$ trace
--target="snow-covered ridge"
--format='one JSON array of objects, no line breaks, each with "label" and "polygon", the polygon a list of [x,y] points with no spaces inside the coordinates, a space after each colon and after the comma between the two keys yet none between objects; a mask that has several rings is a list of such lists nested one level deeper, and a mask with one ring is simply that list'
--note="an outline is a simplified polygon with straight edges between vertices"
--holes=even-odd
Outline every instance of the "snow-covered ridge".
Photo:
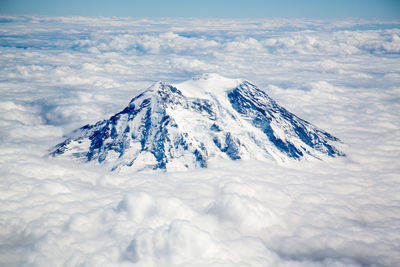
[{"label": "snow-covered ridge", "polygon": [[209,159],[229,159],[233,160],[246,159],[287,161],[305,159],[345,156],[332,144],[339,139],[301,119],[280,106],[265,93],[250,82],[240,79],[229,79],[216,74],[204,74],[188,81],[171,85],[160,81],[132,99],[127,107],[107,120],[101,121],[93,125],[86,125],[75,131],[63,142],[57,145],[51,152],[52,156],[62,155],[81,159],[85,161],[94,161],[111,164],[113,170],[128,166],[139,170],[146,169],[184,169],[196,167],[206,167]]}]

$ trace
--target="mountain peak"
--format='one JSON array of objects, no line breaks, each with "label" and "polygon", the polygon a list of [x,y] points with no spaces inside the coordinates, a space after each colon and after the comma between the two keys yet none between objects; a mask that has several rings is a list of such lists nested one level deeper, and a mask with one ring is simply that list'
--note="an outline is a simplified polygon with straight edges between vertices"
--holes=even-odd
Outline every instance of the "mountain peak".
[{"label": "mountain peak", "polygon": [[52,150],[51,155],[78,158],[85,161],[93,161],[110,164],[114,170],[129,166],[135,169],[184,169],[196,167],[205,167],[211,158],[236,160],[240,159],[273,160],[282,161],[343,156],[333,145],[338,139],[291,113],[279,105],[264,92],[249,82],[239,79],[229,79],[216,74],[204,74],[187,81],[171,85],[163,82],[156,83],[132,99],[127,107],[107,120],[84,126]]},{"label": "mountain peak", "polygon": [[215,73],[206,73],[195,77],[187,81],[179,83],[173,85],[181,90],[183,94],[189,97],[206,97],[210,94],[219,95],[217,94],[222,94],[228,90],[236,87],[245,80],[239,79],[233,79],[227,78]]},{"label": "mountain peak", "polygon": [[201,74],[192,78],[191,80],[222,80],[227,80],[225,79],[233,80],[228,78],[227,78],[216,73],[204,73],[202,74]]}]

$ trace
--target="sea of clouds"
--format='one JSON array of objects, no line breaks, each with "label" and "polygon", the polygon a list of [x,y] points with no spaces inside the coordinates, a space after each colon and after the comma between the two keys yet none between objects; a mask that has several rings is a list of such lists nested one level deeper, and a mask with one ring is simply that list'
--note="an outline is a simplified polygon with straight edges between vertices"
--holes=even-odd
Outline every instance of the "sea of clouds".
[{"label": "sea of clouds", "polygon": [[[151,19],[24,16],[1,16],[0,21],[0,265],[5,266],[400,266],[400,22],[349,20],[332,21],[308,20],[259,20]],[[158,80],[169,82],[183,81],[205,72],[215,72],[230,78],[244,78],[256,84],[291,112],[340,138],[347,157],[326,162],[289,162],[285,164],[253,162],[212,162],[209,168],[182,172],[137,173],[133,172],[115,173],[97,165],[47,158],[48,150],[75,128],[104,119],[123,109],[136,94]]]}]

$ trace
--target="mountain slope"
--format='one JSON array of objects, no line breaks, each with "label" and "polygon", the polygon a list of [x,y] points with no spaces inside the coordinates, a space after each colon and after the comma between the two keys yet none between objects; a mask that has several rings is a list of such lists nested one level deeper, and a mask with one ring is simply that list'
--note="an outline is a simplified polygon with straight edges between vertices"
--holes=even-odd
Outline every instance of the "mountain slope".
[{"label": "mountain slope", "polygon": [[266,94],[248,81],[236,79],[228,79],[215,74],[206,74],[188,81],[174,85],[158,82],[132,99],[126,108],[109,119],[85,126],[75,131],[63,142],[58,145],[49,153],[53,156],[63,155],[89,161],[106,162],[112,165],[114,170],[126,166],[131,166],[136,169],[181,169],[197,167],[207,167],[208,159],[255,159],[259,160],[274,159],[280,161],[299,159],[345,156],[331,144],[339,140],[326,132],[301,119],[280,106]]}]

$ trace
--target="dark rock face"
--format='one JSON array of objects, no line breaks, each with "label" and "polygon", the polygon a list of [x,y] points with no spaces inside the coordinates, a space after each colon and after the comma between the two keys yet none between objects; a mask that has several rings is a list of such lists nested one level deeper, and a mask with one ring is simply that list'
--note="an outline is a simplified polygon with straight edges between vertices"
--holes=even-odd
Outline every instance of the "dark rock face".
[{"label": "dark rock face", "polygon": [[328,141],[340,141],[328,133],[318,129],[306,121],[289,112],[284,108],[280,106],[265,93],[249,82],[245,82],[228,93],[228,98],[234,109],[244,116],[248,117],[254,126],[261,129],[272,143],[281,151],[287,154],[290,158],[294,158],[298,159],[302,157],[306,151],[304,149],[296,147],[296,145],[289,141],[276,136],[270,122],[276,121],[288,135],[295,135],[303,142],[312,148],[330,156],[344,156],[344,154],[329,144]]},{"label": "dark rock face", "polygon": [[344,154],[334,147],[331,143],[339,140],[328,133],[299,118],[280,106],[265,93],[249,82],[244,81],[220,94],[213,95],[211,88],[207,98],[187,97],[179,88],[163,83],[157,83],[131,100],[127,107],[107,120],[91,125],[86,125],[75,131],[63,142],[54,147],[50,154],[53,156],[66,155],[86,161],[109,162],[116,169],[126,166],[142,166],[138,169],[157,169],[206,167],[209,158],[226,158],[231,160],[272,158],[278,160],[287,160],[294,159],[344,156]]}]

